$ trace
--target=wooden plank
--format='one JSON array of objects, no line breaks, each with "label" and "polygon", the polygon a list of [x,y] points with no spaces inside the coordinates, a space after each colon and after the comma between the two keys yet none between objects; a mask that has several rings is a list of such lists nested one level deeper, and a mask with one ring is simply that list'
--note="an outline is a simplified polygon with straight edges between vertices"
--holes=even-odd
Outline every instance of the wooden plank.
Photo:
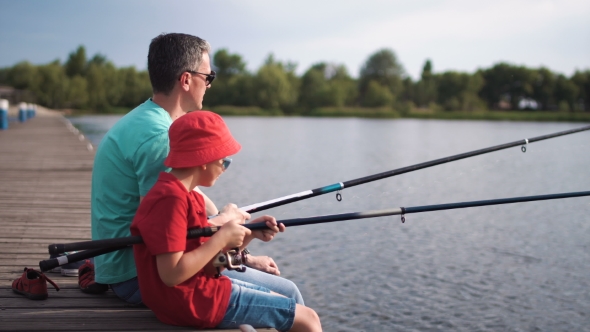
[{"label": "wooden plank", "polygon": [[[103,294],[95,295],[82,293],[78,286],[76,277],[67,277],[52,273],[45,274],[60,286],[61,290],[57,292],[48,284],[49,299],[41,301],[33,301],[13,292],[11,288],[12,281],[20,277],[25,267],[38,269],[38,261],[50,258],[47,249],[48,244],[87,241],[90,237],[90,190],[94,151],[88,149],[89,142],[79,133],[72,133],[66,125],[67,121],[55,112],[42,109],[38,112],[38,116],[24,123],[12,123],[8,130],[0,131],[0,330],[23,331],[161,331],[165,330],[194,331],[192,328],[175,327],[161,323],[148,308],[132,306],[117,298],[110,290]],[[276,331],[273,329],[258,329],[258,331]]]},{"label": "wooden plank", "polygon": [[171,326],[159,322],[153,313],[147,309],[105,308],[92,308],[94,309],[81,308],[63,309],[57,310],[50,308],[35,308],[34,310],[26,309],[12,309],[0,310],[0,324],[3,329],[14,331],[31,331],[35,330],[44,331],[106,331],[104,330],[138,331],[153,330],[196,331],[195,329]]}]

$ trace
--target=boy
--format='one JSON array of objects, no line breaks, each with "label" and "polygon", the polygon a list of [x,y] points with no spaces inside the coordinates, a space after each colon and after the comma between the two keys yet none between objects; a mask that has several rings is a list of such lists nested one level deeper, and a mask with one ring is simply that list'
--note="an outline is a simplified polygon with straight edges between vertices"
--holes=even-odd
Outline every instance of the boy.
[{"label": "boy", "polygon": [[134,256],[137,268],[139,285],[143,301],[163,323],[201,328],[237,328],[241,324],[247,324],[257,327],[273,327],[279,330],[300,331],[322,331],[318,315],[311,309],[296,303],[294,299],[281,296],[263,287],[223,277],[216,277],[217,272],[210,261],[221,251],[237,247],[244,248],[254,238],[269,242],[278,231],[284,231],[284,225],[278,225],[273,217],[265,216],[258,218],[252,222],[266,222],[268,229],[263,231],[252,231],[240,225],[251,216],[240,210],[233,204],[226,205],[216,217],[223,226],[211,238],[186,239],[188,228],[209,226],[203,197],[193,190],[196,186],[212,186],[232,161],[228,157],[238,152],[241,146],[232,136],[222,119],[217,114],[205,111],[187,113],[172,124],[169,131],[170,151],[165,161],[166,166],[173,169],[168,173],[161,173],[157,182],[142,201],[131,226],[131,234],[143,236],[144,244],[134,246]]}]

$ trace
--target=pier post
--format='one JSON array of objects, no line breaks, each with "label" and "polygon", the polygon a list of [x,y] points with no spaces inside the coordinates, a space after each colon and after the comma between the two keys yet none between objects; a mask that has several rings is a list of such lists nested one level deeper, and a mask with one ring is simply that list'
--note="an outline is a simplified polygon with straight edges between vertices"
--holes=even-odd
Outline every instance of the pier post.
[{"label": "pier post", "polygon": [[22,102],[20,103],[19,104],[19,108],[18,117],[20,122],[25,122],[27,119],[27,104],[23,102]]},{"label": "pier post", "polygon": [[4,99],[0,99],[0,130],[4,130],[8,129],[8,112],[9,104],[8,100]]},{"label": "pier post", "polygon": [[32,103],[28,103],[27,106],[27,119],[29,119],[33,118],[34,115],[33,114],[34,110],[33,112],[33,105]]}]

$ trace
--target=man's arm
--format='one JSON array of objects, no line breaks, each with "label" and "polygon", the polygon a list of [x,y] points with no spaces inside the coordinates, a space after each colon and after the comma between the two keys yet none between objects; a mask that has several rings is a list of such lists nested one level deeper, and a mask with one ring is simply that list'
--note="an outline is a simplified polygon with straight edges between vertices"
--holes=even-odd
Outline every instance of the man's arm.
[{"label": "man's arm", "polygon": [[268,256],[253,256],[250,254],[248,254],[246,260],[245,265],[249,267],[260,271],[279,276],[280,274],[279,268],[272,258]]}]

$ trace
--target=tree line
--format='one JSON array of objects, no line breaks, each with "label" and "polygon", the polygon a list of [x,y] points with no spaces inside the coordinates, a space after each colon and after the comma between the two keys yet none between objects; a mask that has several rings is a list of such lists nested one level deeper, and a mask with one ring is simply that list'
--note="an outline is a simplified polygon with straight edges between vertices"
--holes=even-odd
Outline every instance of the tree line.
[{"label": "tree line", "polygon": [[[218,77],[205,96],[206,107],[226,106],[241,107],[253,107],[289,114],[306,115],[323,108],[388,108],[402,113],[417,109],[428,109],[434,111],[518,110],[522,109],[573,112],[590,112],[590,70],[576,71],[570,78],[545,68],[530,68],[503,63],[471,73],[452,71],[434,73],[432,60],[425,61],[420,78],[414,82],[407,74],[392,49],[381,49],[370,55],[362,66],[358,79],[351,76],[344,65],[325,62],[314,64],[299,77],[296,73],[296,63],[277,61],[271,53],[255,73],[248,71],[241,55],[230,53],[226,48],[213,53],[212,63]],[[59,60],[43,65],[34,65],[25,61],[10,67],[0,68],[0,84],[30,91],[35,99],[30,101],[52,108],[68,108],[108,112],[116,108],[133,108],[151,96],[151,87],[147,72],[138,70],[134,66],[118,68],[103,55],[97,54],[88,59],[84,46],[70,53],[63,65]]]}]

